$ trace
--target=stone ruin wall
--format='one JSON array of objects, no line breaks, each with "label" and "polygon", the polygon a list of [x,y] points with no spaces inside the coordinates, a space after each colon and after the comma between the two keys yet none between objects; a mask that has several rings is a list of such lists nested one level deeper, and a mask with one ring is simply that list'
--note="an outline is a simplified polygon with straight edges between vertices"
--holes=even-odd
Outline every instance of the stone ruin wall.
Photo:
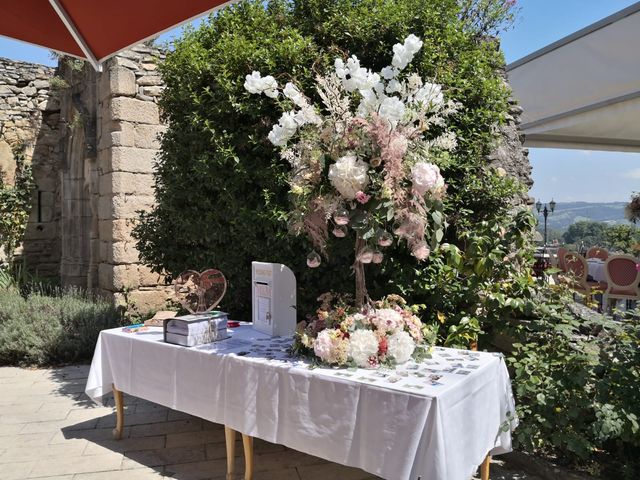
[{"label": "stone ruin wall", "polygon": [[[27,154],[32,159],[37,190],[24,244],[24,256],[30,268],[45,276],[58,276],[64,285],[75,285],[97,291],[141,312],[162,308],[172,297],[170,288],[164,285],[164,278],[140,262],[131,231],[140,210],[147,210],[154,205],[153,167],[159,147],[158,137],[163,131],[157,101],[164,87],[155,67],[162,54],[156,49],[140,45],[107,61],[101,73],[95,73],[89,65],[62,59],[57,71],[46,67],[0,59],[0,124],[4,137],[0,141],[0,168],[9,168],[7,149],[18,142],[27,142]],[[529,187],[532,183],[530,166],[519,129],[521,108],[513,101],[505,124],[500,129],[501,138],[487,161],[494,167],[500,167]],[[53,83],[59,87],[52,92],[49,80],[55,76],[59,78]],[[529,204],[528,196],[524,195],[516,204]],[[60,88],[60,78],[65,80],[68,88]]]},{"label": "stone ruin wall", "polygon": [[29,269],[41,276],[59,278],[63,285],[73,285],[94,290],[142,313],[163,307],[171,297],[162,277],[140,262],[131,231],[139,210],[149,209],[154,203],[153,166],[158,148],[158,136],[164,129],[160,122],[157,100],[163,87],[155,66],[162,55],[157,49],[140,45],[107,61],[98,74],[87,64],[62,58],[57,69],[0,58],[0,168],[10,182],[16,165],[10,149],[20,144],[27,144],[27,157],[32,163],[36,188],[33,206],[21,254]]},{"label": "stone ruin wall", "polygon": [[151,272],[150,268],[140,262],[131,231],[140,210],[148,210],[155,204],[153,168],[159,148],[158,136],[166,129],[161,123],[157,101],[164,87],[161,78],[156,70],[157,62],[164,57],[159,50],[139,45],[122,53],[107,62],[98,82],[98,137],[97,160],[99,196],[97,208],[99,244],[98,287],[100,291],[113,295],[118,303],[132,305],[140,311],[149,311],[163,307],[172,297],[172,289],[164,285],[164,277]]},{"label": "stone ruin wall", "polygon": [[22,253],[42,276],[53,277],[58,275],[60,259],[60,233],[59,228],[60,214],[59,210],[60,186],[58,178],[62,155],[59,130],[60,106],[56,92],[52,92],[50,80],[55,75],[55,69],[39,65],[0,58],[0,169],[3,174],[5,183],[13,185],[16,166],[12,149],[24,144],[26,159],[32,163],[34,177],[37,187],[33,197],[33,206],[23,245]]}]

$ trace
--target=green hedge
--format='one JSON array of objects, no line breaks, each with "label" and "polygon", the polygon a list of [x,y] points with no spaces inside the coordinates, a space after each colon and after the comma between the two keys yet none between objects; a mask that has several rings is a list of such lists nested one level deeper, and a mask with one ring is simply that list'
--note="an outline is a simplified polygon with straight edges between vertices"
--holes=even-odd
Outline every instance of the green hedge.
[{"label": "green hedge", "polygon": [[[432,78],[446,86],[447,94],[464,105],[453,122],[460,146],[455,155],[439,163],[449,186],[446,208],[452,222],[446,241],[461,244],[460,233],[485,220],[510,225],[505,213],[517,188],[511,181],[497,181],[484,160],[494,141],[494,126],[502,121],[508,108],[508,91],[499,73],[505,61],[496,43],[482,38],[503,12],[501,0],[464,1],[465,5],[481,4],[482,12],[463,16],[459,2],[452,0],[301,0],[291,1],[249,1],[228,7],[179,39],[159,69],[167,85],[160,104],[169,127],[162,140],[162,150],[156,174],[157,207],[144,215],[135,232],[143,259],[157,269],[175,275],[188,268],[218,267],[227,275],[230,287],[222,306],[237,318],[250,317],[250,262],[254,260],[280,262],[289,265],[298,277],[299,316],[315,310],[315,296],[327,290],[353,292],[351,246],[342,241],[329,246],[330,260],[314,271],[306,268],[307,240],[288,237],[286,221],[288,202],[285,178],[288,167],[265,137],[280,113],[270,98],[248,94],[243,87],[245,76],[253,70],[273,75],[282,83],[292,78],[312,97],[314,73],[322,70],[338,56],[357,54],[363,64],[377,70],[390,63],[392,45],[414,32],[425,43],[412,65],[425,78]],[[401,291],[401,286],[426,284],[424,271],[403,249],[396,249],[382,267],[367,267],[369,290],[374,298]],[[404,288],[411,301],[423,302],[439,292]],[[481,21],[486,5],[491,14],[487,25]]]},{"label": "green hedge", "polygon": [[121,315],[110,301],[93,297],[73,289],[59,290],[53,295],[49,294],[33,293],[23,297],[16,288],[0,289],[0,365],[50,365],[91,359],[99,333],[103,329],[115,327],[120,324]]}]

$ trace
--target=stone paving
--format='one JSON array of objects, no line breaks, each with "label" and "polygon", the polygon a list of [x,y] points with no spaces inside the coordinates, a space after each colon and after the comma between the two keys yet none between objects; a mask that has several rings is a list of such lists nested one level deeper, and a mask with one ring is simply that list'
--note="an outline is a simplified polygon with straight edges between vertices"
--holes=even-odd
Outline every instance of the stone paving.
[{"label": "stone paving", "polygon": [[[111,402],[107,407],[97,406],[83,393],[89,368],[85,365],[51,369],[23,369],[11,367],[0,367],[0,480],[18,480],[36,478],[52,480],[139,480],[166,478],[185,480],[225,480],[226,460],[223,427],[149,402],[125,395],[125,426],[123,440],[112,440],[112,430],[116,423]],[[255,480],[367,480],[377,478],[361,470],[336,464],[278,445],[255,439]],[[522,472],[512,472],[493,462],[491,478],[495,480],[539,480]],[[242,444],[238,440],[236,464],[237,479],[243,478]]]}]

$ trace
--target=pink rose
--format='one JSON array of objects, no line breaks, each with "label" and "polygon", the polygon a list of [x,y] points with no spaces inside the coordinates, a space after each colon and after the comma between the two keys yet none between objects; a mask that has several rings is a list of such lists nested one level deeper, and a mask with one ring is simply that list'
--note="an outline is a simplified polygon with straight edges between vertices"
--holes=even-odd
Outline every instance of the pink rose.
[{"label": "pink rose", "polygon": [[365,204],[370,200],[371,196],[361,191],[358,191],[355,195],[355,199],[361,204]]}]

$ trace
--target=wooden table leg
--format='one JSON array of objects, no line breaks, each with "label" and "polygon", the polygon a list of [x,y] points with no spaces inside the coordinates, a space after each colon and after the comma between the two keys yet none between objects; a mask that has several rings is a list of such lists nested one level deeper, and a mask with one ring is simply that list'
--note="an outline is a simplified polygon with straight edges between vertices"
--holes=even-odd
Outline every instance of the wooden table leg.
[{"label": "wooden table leg", "polygon": [[226,451],[227,459],[227,474],[226,476],[227,480],[233,480],[234,475],[235,457],[235,449],[236,431],[226,426],[225,425],[224,431],[225,430]]},{"label": "wooden table leg", "polygon": [[[226,454],[227,456],[227,480],[233,480],[234,476],[235,452],[236,431],[225,425]],[[253,437],[243,434],[242,435],[245,463],[245,471],[244,480],[253,480],[254,463],[253,462]]]},{"label": "wooden table leg", "polygon": [[489,480],[490,476],[490,466],[491,456],[487,455],[485,459],[482,463],[480,467],[480,470],[481,480]]},{"label": "wooden table leg", "polygon": [[116,415],[116,426],[112,432],[113,438],[116,440],[120,440],[122,437],[124,421],[123,398],[122,392],[120,391],[112,383],[112,388],[114,396],[115,401]]},{"label": "wooden table leg", "polygon": [[253,459],[254,458],[253,451],[253,437],[243,434],[242,434],[245,462],[245,480],[253,480],[253,466],[254,468]]}]

